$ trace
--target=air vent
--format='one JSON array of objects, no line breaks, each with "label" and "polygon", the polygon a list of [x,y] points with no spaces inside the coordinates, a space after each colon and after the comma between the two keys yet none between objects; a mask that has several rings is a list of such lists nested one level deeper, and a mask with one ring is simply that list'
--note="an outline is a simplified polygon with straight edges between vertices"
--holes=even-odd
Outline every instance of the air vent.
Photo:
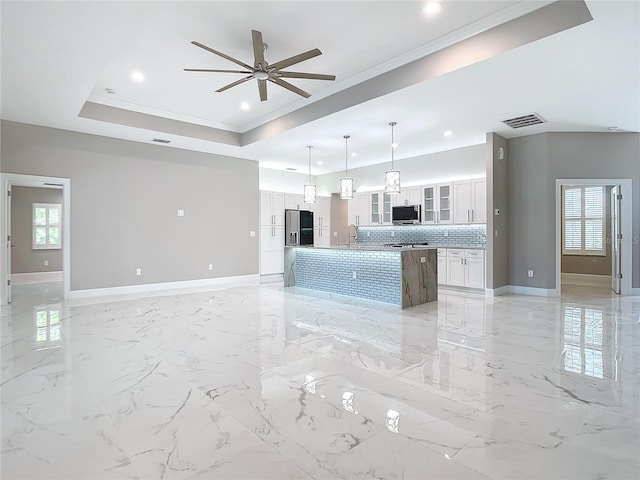
[{"label": "air vent", "polygon": [[512,119],[503,120],[503,123],[513,128],[521,128],[533,125],[540,124],[545,122],[538,114],[533,113],[527,115],[511,118]]},{"label": "air vent", "polygon": [[170,142],[170,140],[155,138],[151,141],[158,143],[165,144],[169,144]]},{"label": "air vent", "polygon": [[285,169],[288,171],[297,171],[297,168],[293,168],[289,167]]}]

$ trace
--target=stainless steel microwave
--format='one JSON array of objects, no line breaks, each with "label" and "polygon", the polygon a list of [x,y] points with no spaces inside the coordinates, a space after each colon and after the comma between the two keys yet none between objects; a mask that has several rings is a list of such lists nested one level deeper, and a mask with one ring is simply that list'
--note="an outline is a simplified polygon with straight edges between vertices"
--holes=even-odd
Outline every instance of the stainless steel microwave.
[{"label": "stainless steel microwave", "polygon": [[410,205],[408,206],[396,206],[392,207],[392,224],[421,224],[421,205]]}]

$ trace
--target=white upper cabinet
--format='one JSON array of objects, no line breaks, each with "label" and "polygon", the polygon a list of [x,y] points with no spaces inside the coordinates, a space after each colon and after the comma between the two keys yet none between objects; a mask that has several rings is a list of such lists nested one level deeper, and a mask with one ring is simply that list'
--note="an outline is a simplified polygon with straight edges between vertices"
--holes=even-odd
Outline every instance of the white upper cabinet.
[{"label": "white upper cabinet", "polygon": [[393,202],[392,198],[396,195],[390,195],[381,191],[370,193],[369,213],[370,213],[369,220],[370,225],[392,225],[392,206]]},{"label": "white upper cabinet", "polygon": [[422,223],[427,224],[447,224],[452,223],[453,219],[452,210],[453,183],[443,183],[442,184],[426,185],[422,187]]},{"label": "white upper cabinet", "polygon": [[411,187],[402,187],[401,193],[393,196],[393,206],[399,206],[420,205],[422,202],[421,194],[422,196],[422,186],[413,186]]},{"label": "white upper cabinet", "polygon": [[349,225],[361,226],[365,226],[369,225],[369,208],[370,196],[368,192],[362,193],[355,193],[352,199],[348,200],[348,221]]},{"label": "white upper cabinet", "polygon": [[454,223],[486,223],[486,179],[482,178],[454,182],[454,194],[455,198]]},{"label": "white upper cabinet", "polygon": [[279,192],[261,191],[260,194],[260,213],[261,225],[284,225],[284,193]]},{"label": "white upper cabinet", "polygon": [[307,210],[309,207],[309,205],[304,203],[304,194],[292,194],[288,193],[284,195],[284,199],[285,209],[302,210]]}]

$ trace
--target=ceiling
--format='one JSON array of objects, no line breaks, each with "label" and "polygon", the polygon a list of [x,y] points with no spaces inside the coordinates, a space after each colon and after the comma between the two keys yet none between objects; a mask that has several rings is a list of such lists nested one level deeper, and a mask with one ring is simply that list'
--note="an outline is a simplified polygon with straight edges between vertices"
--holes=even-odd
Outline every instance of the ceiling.
[{"label": "ceiling", "polygon": [[[613,125],[624,131],[640,132],[640,7],[637,1],[585,1],[593,20],[559,32],[515,42],[522,28],[514,24],[554,6],[551,1],[442,1],[442,11],[433,17],[422,14],[423,1],[358,1],[62,2],[2,1],[1,119],[150,143],[154,137],[172,141],[166,148],[181,148],[256,160],[265,168],[307,170],[307,145],[313,145],[313,174],[341,171],[345,159],[344,134],[350,134],[349,168],[390,161],[390,121],[396,121],[397,159],[483,143],[487,132],[496,132],[509,138],[547,131],[606,131]],[[255,80],[218,94],[215,90],[243,76],[232,74],[183,72],[183,68],[237,69],[237,65],[190,44],[194,40],[253,65],[251,29],[260,30],[268,46],[264,57],[271,63],[317,47],[324,54],[286,69],[296,71],[335,74],[336,82],[290,79],[292,83],[312,94],[308,100],[270,83],[267,102],[260,102]],[[547,123],[515,130],[503,124],[502,119],[537,112]],[[502,25],[501,36],[490,52],[480,52],[480,38]],[[456,64],[450,46],[462,41],[470,58]],[[130,79],[132,71],[142,71],[146,79],[139,84]],[[451,65],[436,71],[430,65],[444,60]],[[247,112],[240,108],[242,101],[251,104]],[[551,16],[540,24],[554,24]],[[423,69],[417,77],[410,72]]]}]

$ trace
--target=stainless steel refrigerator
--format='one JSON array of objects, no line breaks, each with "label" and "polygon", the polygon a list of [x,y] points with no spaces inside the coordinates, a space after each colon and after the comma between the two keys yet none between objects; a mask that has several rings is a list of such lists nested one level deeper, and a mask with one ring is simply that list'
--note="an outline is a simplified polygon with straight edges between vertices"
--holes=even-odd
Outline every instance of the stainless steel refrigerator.
[{"label": "stainless steel refrigerator", "polygon": [[314,242],[313,221],[313,212],[301,210],[285,210],[285,246],[313,246]]}]

